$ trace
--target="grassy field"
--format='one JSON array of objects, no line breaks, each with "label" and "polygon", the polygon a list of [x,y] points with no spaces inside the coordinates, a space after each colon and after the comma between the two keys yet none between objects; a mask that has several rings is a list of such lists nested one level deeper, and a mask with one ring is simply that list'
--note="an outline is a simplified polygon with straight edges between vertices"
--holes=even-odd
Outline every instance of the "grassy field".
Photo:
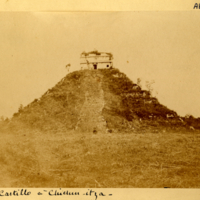
[{"label": "grassy field", "polygon": [[[12,119],[0,119],[0,159],[1,171],[0,187],[44,187],[115,188],[148,188],[152,187],[157,188],[169,187],[174,188],[200,188],[200,118],[178,116],[175,111],[169,109],[151,96],[149,91],[143,90],[117,69],[111,70],[83,70],[70,73],[51,89],[25,107],[20,106],[18,112],[13,114]],[[106,129],[108,133],[103,133]],[[89,131],[84,133],[80,131]]]},{"label": "grassy field", "polygon": [[200,188],[200,132],[196,131],[190,131],[183,133],[174,133],[170,132],[160,133],[108,133],[110,134],[100,133],[96,134],[71,132],[43,133],[34,131],[25,133],[1,133],[0,155],[1,173],[0,187],[89,187],[93,188],[97,187],[104,188],[161,188],[165,187],[178,188]]}]

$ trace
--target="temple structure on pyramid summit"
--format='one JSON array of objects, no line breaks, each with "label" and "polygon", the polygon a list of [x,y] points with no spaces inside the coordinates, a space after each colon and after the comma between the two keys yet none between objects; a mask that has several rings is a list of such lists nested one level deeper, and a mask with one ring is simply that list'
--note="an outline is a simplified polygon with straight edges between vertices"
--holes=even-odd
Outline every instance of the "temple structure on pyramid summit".
[{"label": "temple structure on pyramid summit", "polygon": [[112,53],[104,52],[93,51],[89,52],[82,52],[80,57],[80,61],[81,69],[108,69],[113,68],[113,57]]}]

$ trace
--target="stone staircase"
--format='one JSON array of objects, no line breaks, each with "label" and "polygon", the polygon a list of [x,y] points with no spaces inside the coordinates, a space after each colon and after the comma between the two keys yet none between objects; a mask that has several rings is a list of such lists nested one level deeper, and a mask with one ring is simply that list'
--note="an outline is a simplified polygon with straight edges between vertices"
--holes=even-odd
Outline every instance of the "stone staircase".
[{"label": "stone staircase", "polygon": [[94,133],[98,132],[102,132],[106,131],[106,122],[102,115],[102,111],[104,107],[104,93],[101,86],[102,82],[102,76],[100,72],[96,70],[92,70],[87,73],[81,83],[81,89],[83,89],[83,91],[87,91],[85,93],[85,100],[83,105],[81,109],[77,125],[76,124],[76,129],[83,131],[94,132]]}]

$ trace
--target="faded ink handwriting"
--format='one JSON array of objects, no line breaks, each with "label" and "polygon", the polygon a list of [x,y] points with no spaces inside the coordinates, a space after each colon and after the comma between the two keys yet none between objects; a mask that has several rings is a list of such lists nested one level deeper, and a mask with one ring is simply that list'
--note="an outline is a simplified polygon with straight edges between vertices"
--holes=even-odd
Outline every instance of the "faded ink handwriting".
[{"label": "faded ink handwriting", "polygon": [[[94,197],[94,200],[96,200],[99,198],[97,197],[112,196],[112,194],[106,194],[103,192],[98,192],[92,189],[89,189],[83,193],[81,193],[77,190],[78,191],[71,191],[60,188],[58,189],[53,189],[49,190],[47,189],[42,191],[38,191],[37,194],[38,195],[58,196],[68,195],[69,196],[79,196],[83,195],[85,196]],[[27,189],[17,189],[19,190],[14,190],[10,192],[2,190],[0,190],[0,197],[3,196],[26,196],[31,195],[31,191],[30,191]]]}]

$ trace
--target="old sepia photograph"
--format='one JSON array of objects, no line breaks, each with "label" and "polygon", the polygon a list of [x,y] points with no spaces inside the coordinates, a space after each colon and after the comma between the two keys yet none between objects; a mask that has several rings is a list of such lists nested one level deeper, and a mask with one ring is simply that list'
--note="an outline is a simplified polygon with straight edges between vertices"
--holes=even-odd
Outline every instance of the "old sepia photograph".
[{"label": "old sepia photograph", "polygon": [[200,188],[200,95],[199,84],[200,66],[199,62],[200,52],[200,12],[184,11],[137,11],[133,12],[0,12],[0,153],[0,187],[11,188],[19,188],[23,187],[32,188]]}]

